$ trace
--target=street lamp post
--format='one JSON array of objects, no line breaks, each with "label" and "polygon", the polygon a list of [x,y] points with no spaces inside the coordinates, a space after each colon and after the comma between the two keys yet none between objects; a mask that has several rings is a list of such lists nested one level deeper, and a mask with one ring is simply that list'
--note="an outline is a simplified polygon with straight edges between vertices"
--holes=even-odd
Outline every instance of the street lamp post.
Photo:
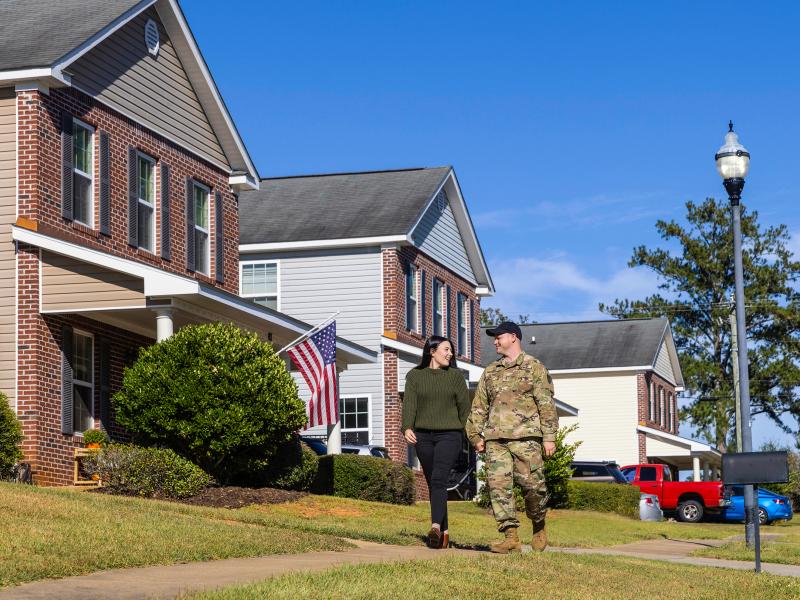
[{"label": "street lamp post", "polygon": [[[732,212],[735,280],[735,306],[738,359],[738,368],[740,392],[739,396],[741,423],[742,452],[752,452],[752,439],[750,419],[750,400],[747,343],[745,323],[745,306],[741,230],[740,199],[746,176],[749,170],[750,153],[739,143],[737,134],[733,130],[733,123],[729,122],[729,131],[725,137],[724,143],[715,156],[716,166],[728,194]],[[747,547],[752,547],[755,536],[755,527],[757,516],[754,499],[754,490],[752,485],[745,485],[744,490],[744,498],[746,522],[745,535]]]}]

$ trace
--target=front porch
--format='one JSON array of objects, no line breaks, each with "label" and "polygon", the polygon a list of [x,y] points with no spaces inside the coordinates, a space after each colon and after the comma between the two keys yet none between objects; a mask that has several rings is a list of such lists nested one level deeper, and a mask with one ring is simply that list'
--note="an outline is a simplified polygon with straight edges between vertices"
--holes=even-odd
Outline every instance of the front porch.
[{"label": "front porch", "polygon": [[692,470],[693,481],[715,481],[721,479],[721,472],[722,454],[710,445],[685,438],[642,425],[636,427],[639,435],[644,437],[646,462],[661,462],[669,465],[678,471]]}]

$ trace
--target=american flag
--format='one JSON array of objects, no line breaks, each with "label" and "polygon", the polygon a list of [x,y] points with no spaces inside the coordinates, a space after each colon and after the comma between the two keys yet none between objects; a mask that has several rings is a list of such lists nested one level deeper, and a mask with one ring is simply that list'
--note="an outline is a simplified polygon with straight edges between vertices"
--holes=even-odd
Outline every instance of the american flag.
[{"label": "american flag", "polygon": [[338,403],[336,361],[336,324],[335,321],[300,343],[288,350],[288,354],[303,376],[311,391],[311,397],[307,407],[309,420],[306,428],[321,425],[335,424],[338,420]]}]

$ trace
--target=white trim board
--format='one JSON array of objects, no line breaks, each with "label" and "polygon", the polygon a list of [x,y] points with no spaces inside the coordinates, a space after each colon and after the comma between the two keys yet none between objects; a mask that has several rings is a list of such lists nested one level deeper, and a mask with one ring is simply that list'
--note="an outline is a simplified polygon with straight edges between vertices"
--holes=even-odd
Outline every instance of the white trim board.
[{"label": "white trim board", "polygon": [[406,235],[393,235],[389,236],[383,236],[318,240],[311,240],[247,244],[239,244],[239,254],[246,254],[271,251],[294,250],[340,248],[359,246],[378,246],[388,243],[411,243],[410,237]]}]

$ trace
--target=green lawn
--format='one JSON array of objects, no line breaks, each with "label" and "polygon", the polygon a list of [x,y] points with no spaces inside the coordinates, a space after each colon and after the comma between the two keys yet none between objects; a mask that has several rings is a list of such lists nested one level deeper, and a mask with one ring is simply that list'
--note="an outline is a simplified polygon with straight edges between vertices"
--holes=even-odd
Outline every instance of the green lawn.
[{"label": "green lawn", "polygon": [[297,553],[315,550],[333,550],[348,547],[348,543],[330,536],[308,532],[294,532],[287,536],[281,528],[262,524],[262,520],[247,512],[209,509],[158,501],[119,497],[66,490],[0,483],[0,587],[40,579],[62,577],[112,568],[207,560],[278,553]]},{"label": "green lawn", "polygon": [[[430,524],[428,503],[419,503],[415,506],[398,506],[321,496],[308,496],[296,502],[277,505],[266,505],[248,508],[242,511],[261,516],[265,523],[313,532],[401,545],[422,544]],[[549,512],[548,531],[551,545],[581,547],[607,546],[662,537],[685,539],[722,539],[740,533],[740,526],[715,523],[687,524],[671,522],[653,523],[629,519],[614,514],[583,511],[558,510]],[[449,507],[451,541],[458,546],[483,548],[498,537],[494,520],[486,511],[471,503],[454,501]],[[531,537],[530,521],[521,514],[523,526],[520,531],[524,542],[529,542]]]},{"label": "green lawn", "polygon": [[[760,526],[761,535],[783,534],[776,538],[769,540],[762,540],[761,547],[761,557],[763,562],[770,562],[795,565],[800,565],[800,522],[795,520],[787,522],[782,521],[770,526]],[[744,542],[734,542],[718,548],[709,548],[692,554],[707,557],[754,561],[754,550],[746,548]],[[736,535],[744,535],[744,524],[737,524]]]},{"label": "green lawn", "polygon": [[228,588],[219,591],[187,596],[195,600],[237,600],[314,598],[363,600],[423,598],[505,599],[536,598],[579,600],[610,598],[617,600],[638,600],[650,596],[663,600],[703,600],[768,598],[774,600],[800,598],[800,579],[713,568],[703,568],[622,557],[530,553],[502,557],[488,556],[476,558],[450,557],[437,560],[341,567],[314,574],[294,574],[276,578],[257,584]]}]

